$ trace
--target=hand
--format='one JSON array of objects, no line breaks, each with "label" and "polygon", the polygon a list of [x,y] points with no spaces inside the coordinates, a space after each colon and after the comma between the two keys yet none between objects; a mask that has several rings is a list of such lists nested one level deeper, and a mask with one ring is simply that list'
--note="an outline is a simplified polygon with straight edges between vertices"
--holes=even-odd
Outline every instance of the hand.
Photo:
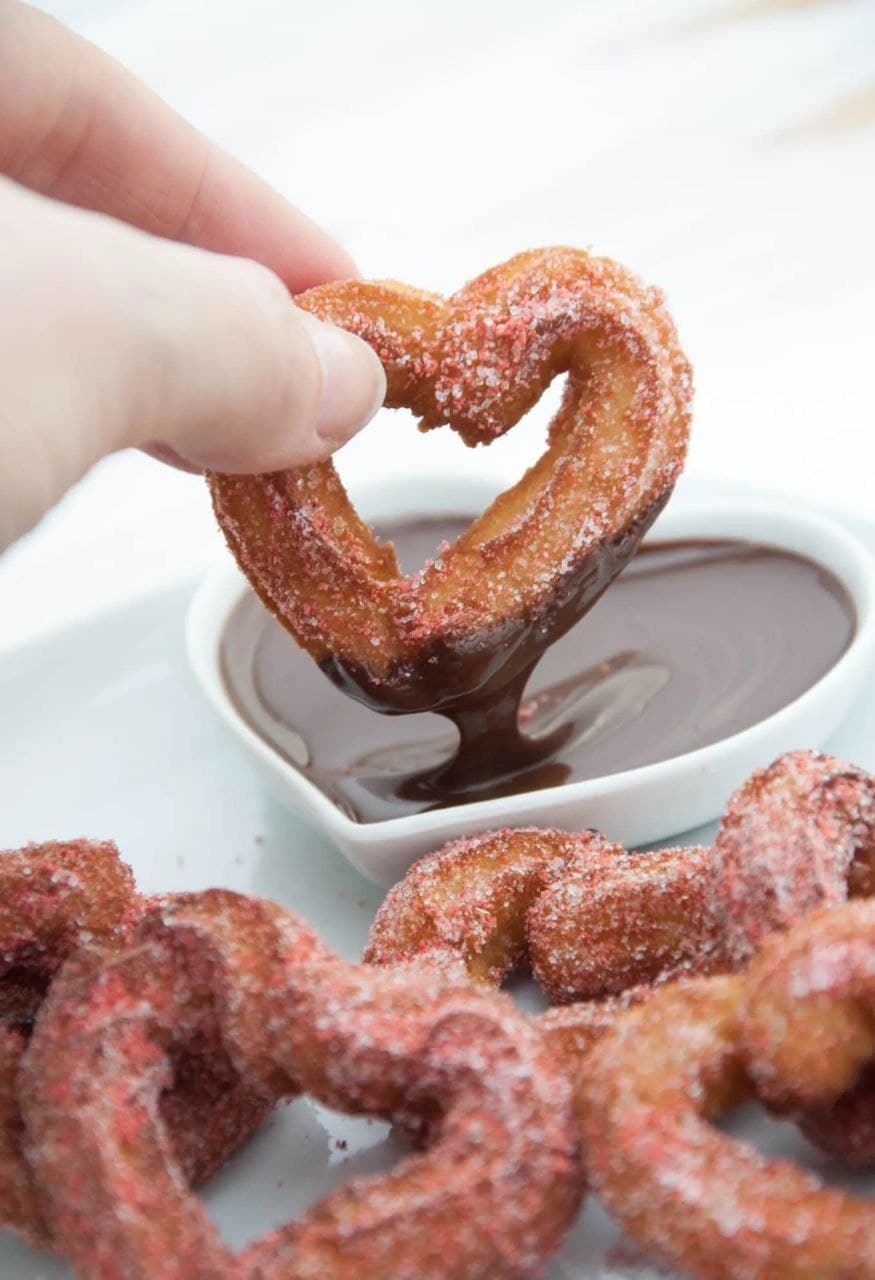
[{"label": "hand", "polygon": [[212,145],[112,60],[40,12],[7,0],[0,0],[0,175],[0,313],[0,548],[24,530],[102,455],[132,444],[193,469],[263,472],[326,457],[371,417],[383,399],[383,371],[367,344],[298,310],[289,295],[321,281],[355,274],[349,258],[326,235],[254,175]]}]

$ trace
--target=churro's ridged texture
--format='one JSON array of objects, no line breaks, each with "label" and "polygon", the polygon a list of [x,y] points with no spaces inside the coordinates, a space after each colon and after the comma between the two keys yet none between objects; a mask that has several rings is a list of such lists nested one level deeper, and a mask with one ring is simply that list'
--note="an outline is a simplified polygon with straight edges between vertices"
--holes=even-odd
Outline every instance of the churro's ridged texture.
[{"label": "churro's ridged texture", "polygon": [[[54,984],[25,1060],[21,1084],[31,1159],[59,1241],[82,1280],[257,1280],[392,1277],[396,1280],[482,1280],[529,1276],[561,1239],[577,1209],[583,1188],[570,1086],[536,1031],[504,997],[478,993],[466,982],[454,988],[435,973],[387,972],[346,964],[330,954],[300,921],[270,904],[216,890],[181,897],[143,922],[130,947],[96,971],[73,961]],[[236,1256],[225,1247],[173,1160],[159,1098],[170,1077],[172,1046],[218,1045],[243,1079],[270,1089],[303,1089],[332,1106],[421,1126],[430,1144],[384,1177],[358,1179],[323,1199],[296,1224],[280,1229]]]},{"label": "churro's ridged texture", "polygon": [[[45,1249],[58,1246],[23,1150],[23,1122],[20,1107],[20,1068],[35,1021],[39,1019],[55,983],[65,985],[77,973],[82,981],[125,950],[137,929],[148,929],[147,920],[160,901],[139,896],[130,869],[121,861],[114,844],[81,840],[43,844],[0,855],[0,1226]],[[260,1122],[277,1096],[243,1081],[218,1043],[199,1034],[186,1041],[181,1037],[171,1046],[170,1069],[159,1105],[181,1174],[195,1184],[207,1178]],[[173,899],[164,899],[163,910],[171,911]]]},{"label": "churro's ridged texture", "polygon": [[615,994],[638,984],[665,980],[689,969],[700,972],[715,953],[719,936],[719,919],[710,873],[709,851],[699,848],[677,849],[658,854],[632,855],[594,831],[574,834],[544,828],[519,828],[501,830],[456,841],[417,862],[404,879],[391,889],[375,918],[364,957],[368,963],[426,962],[448,971],[454,963],[476,981],[498,986],[515,968],[529,964],[551,1001],[564,1003]]},{"label": "churro's ridged texture", "polygon": [[113,844],[81,840],[41,844],[0,854],[0,1229],[14,1231],[35,1245],[48,1245],[48,1236],[29,1171],[21,1154],[22,1123],[16,1091],[17,1072],[30,1030],[51,980],[68,955],[84,945],[109,947],[117,943],[136,914],[138,902],[132,875]]},{"label": "churro's ridged texture", "polygon": [[751,968],[741,1034],[745,1054],[760,1097],[772,1108],[797,1120],[808,1137],[849,1164],[869,1165],[875,1160],[875,1093],[872,1071],[875,1059],[875,899],[848,904],[840,910],[812,912],[785,937],[765,942]]},{"label": "churro's ridged texture", "polygon": [[742,957],[750,956],[772,932],[786,928],[812,909],[841,903],[848,897],[865,897],[875,892],[875,777],[860,768],[816,752],[798,751],[781,756],[770,768],[756,772],[734,797],[719,833],[721,891],[732,930],[732,948]]},{"label": "churro's ridged texture", "polygon": [[817,1108],[822,1121],[871,1066],[875,1049],[875,901],[860,901],[820,910],[766,941],[744,974],[678,983],[659,992],[639,1008],[623,1014],[590,1053],[578,1087],[590,1175],[609,1208],[629,1234],[668,1263],[705,1280],[864,1280],[875,1275],[875,1216],[870,1205],[831,1188],[786,1161],[767,1158],[713,1128],[711,1120],[752,1093],[786,1111]]},{"label": "churro's ridged texture", "polygon": [[782,929],[816,906],[843,901],[849,894],[868,891],[875,840],[875,779],[866,772],[816,752],[792,752],[752,776],[730,799],[713,846],[630,853],[594,832],[575,834],[539,828],[506,829],[457,841],[417,862],[384,899],[373,924],[364,958],[375,965],[417,961],[466,972],[473,980],[498,985],[514,968],[528,962],[550,999],[558,1003],[597,998],[682,976],[737,969],[769,932]]},{"label": "churro's ridged texture", "polygon": [[529,1276],[561,1239],[577,1211],[582,1188],[568,1085],[539,1036],[506,998],[479,994],[466,983],[453,987],[437,974],[406,970],[384,971],[345,965],[321,968],[292,1019],[277,1021],[276,1054],[292,1068],[302,1087],[330,1106],[389,1117],[409,1129],[425,1124],[434,1145],[406,1161],[384,1179],[357,1181],[337,1191],[286,1233],[256,1252],[256,1258],[279,1256],[302,1267],[300,1275],[349,1277],[390,1276],[400,1279]]},{"label": "churro's ridged texture", "polygon": [[387,369],[387,406],[412,408],[425,428],[448,424],[469,444],[488,443],[514,426],[558,373],[568,373],[564,400],[551,425],[548,450],[515,486],[500,496],[466,533],[411,579],[401,576],[392,547],[380,545],[354,511],[330,461],[261,477],[210,477],[215,510],[232,550],[264,602],[314,658],[375,702],[410,711],[468,695],[529,649],[522,639],[537,631],[539,643],[566,630],[632,554],[639,538],[664,503],[683,465],[689,427],[690,371],[661,295],[614,262],[566,247],[525,252],[482,275],[446,300],[395,283],[343,282],[321,286],[299,297],[300,305],[357,333],[372,345]]},{"label": "churro's ridged texture", "polygon": [[[603,994],[601,974],[592,986],[580,966],[576,967],[574,990],[561,982],[551,985],[550,955],[543,956],[533,919],[545,898],[565,881],[590,883],[609,873],[610,863],[624,852],[593,831],[576,834],[536,827],[500,830],[459,840],[418,861],[401,881],[392,888],[376,914],[363,958],[367,963],[385,965],[414,961],[435,965],[450,973],[453,963],[475,980],[497,987],[515,969],[529,962],[552,999],[571,999]],[[584,961],[591,960],[595,942],[588,938]]]}]

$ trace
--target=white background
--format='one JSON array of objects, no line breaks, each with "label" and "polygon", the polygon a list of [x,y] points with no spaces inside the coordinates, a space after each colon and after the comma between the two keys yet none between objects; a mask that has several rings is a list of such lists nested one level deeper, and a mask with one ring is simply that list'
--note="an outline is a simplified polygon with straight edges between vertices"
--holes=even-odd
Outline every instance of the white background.
[{"label": "white background", "polygon": [[[386,275],[445,291],[521,248],[560,241],[589,247],[619,258],[664,287],[697,372],[696,421],[687,485],[705,476],[827,501],[864,514],[873,512],[875,218],[875,5],[869,0],[550,1],[489,3],[325,0],[55,0],[45,6],[118,57],[195,122],[319,219],[351,248],[365,275]],[[218,541],[202,483],[132,453],[106,460],[33,532],[0,560],[4,645],[192,570],[217,553]],[[445,432],[419,439],[402,415],[383,415],[343,456],[342,471],[350,483],[384,469],[418,472],[439,461],[517,474],[537,450],[540,422],[472,455]]]}]

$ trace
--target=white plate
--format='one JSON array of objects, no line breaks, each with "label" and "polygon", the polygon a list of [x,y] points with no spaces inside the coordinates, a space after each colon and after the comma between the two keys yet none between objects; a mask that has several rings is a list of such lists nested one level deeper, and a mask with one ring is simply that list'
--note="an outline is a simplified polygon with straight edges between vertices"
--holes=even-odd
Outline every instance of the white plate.
[{"label": "white plate", "polygon": [[[857,629],[852,643],[836,664],[805,693],[746,730],[680,756],[605,776],[492,800],[448,807],[371,823],[356,822],[246,722],[228,692],[221,669],[221,643],[229,619],[251,590],[230,558],[207,578],[193,601],[188,623],[188,655],[203,693],[280,799],[321,829],[366,876],[385,886],[400,878],[416,858],[452,838],[504,825],[542,824],[575,829],[595,826],[627,847],[654,842],[713,819],[721,812],[726,798],[749,773],[792,746],[819,747],[844,716],[875,661],[875,562],[868,548],[844,527],[810,509],[776,499],[738,495],[672,502],[655,526],[654,537],[669,539],[706,538],[748,538],[810,557],[832,571],[845,585],[857,609]],[[458,474],[430,473],[427,481],[371,485],[356,502],[365,518],[401,518],[416,514],[482,510],[494,492],[485,481],[461,481]]]},{"label": "white plate", "polygon": [[[0,655],[0,715],[4,729],[0,755],[0,849],[37,839],[83,834],[116,838],[145,890],[178,890],[220,885],[268,896],[302,913],[349,959],[358,955],[382,892],[362,879],[328,842],[268,796],[258,776],[206,708],[188,672],[183,641],[184,616],[194,583],[149,597],[136,606],[102,616],[20,651]],[[343,1118],[301,1101],[282,1110],[218,1176],[204,1194],[229,1242],[239,1245],[294,1214],[342,1178],[385,1167],[394,1156],[383,1126]],[[636,1257],[591,1198],[579,1223],[546,1273],[547,1280],[636,1280],[663,1275]],[[875,690],[870,682],[828,749],[875,770]],[[0,1242],[0,1275],[5,1280],[55,1280],[70,1274],[64,1266],[7,1240]],[[793,1129],[748,1115],[735,1126],[767,1150],[802,1157],[807,1149]],[[857,1179],[854,1185],[864,1193],[875,1189],[875,1180]],[[875,547],[875,528],[862,526],[857,531]]]}]

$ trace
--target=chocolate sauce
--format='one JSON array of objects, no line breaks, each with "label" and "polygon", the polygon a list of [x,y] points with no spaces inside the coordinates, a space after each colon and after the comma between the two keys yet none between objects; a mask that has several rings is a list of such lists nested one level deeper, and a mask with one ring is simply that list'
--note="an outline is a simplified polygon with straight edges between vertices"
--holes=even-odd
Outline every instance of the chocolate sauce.
[{"label": "chocolate sauce", "polygon": [[[352,818],[366,822],[613,773],[671,757],[717,741],[763,719],[805,691],[835,663],[852,640],[855,624],[853,605],[839,581],[819,565],[795,555],[746,541],[700,541],[645,545],[590,613],[545,652],[530,679],[528,671],[481,703],[453,710],[458,732],[439,714],[382,716],[336,689],[254,596],[247,596],[232,616],[223,639],[222,656],[228,692],[250,725]],[[426,518],[377,530],[393,541],[405,571],[418,569],[443,538],[451,542],[469,524],[469,516]]]},{"label": "chocolate sauce", "polygon": [[[671,487],[662,490],[629,524],[577,556],[569,557],[569,565],[540,607],[508,618],[493,628],[471,634],[453,635],[440,632],[417,648],[415,665],[403,658],[378,675],[368,667],[333,654],[319,663],[326,675],[349,696],[387,715],[438,710],[455,724],[461,736],[456,782],[464,787],[481,776],[483,760],[491,771],[500,736],[515,737],[515,706],[540,656],[586,614],[636,553],[640,542],[671,496]],[[538,753],[534,743],[517,742],[515,752]],[[468,520],[452,524],[453,540],[470,524]],[[483,722],[482,710],[488,707],[489,725]],[[393,525],[390,540],[395,540]]]}]

